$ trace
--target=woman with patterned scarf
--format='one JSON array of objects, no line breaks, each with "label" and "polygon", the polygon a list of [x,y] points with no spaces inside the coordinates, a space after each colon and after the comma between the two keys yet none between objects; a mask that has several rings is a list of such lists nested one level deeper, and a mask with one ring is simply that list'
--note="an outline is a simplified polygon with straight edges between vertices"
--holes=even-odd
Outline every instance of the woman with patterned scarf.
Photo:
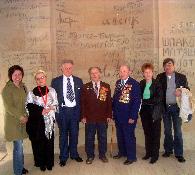
[{"label": "woman with patterned scarf", "polygon": [[26,108],[29,115],[28,121],[26,126],[26,130],[28,134],[31,141],[34,158],[34,162],[36,167],[40,167],[41,172],[46,170],[46,168],[51,171],[54,164],[54,129],[55,113],[57,109],[58,104],[56,91],[52,88],[47,86],[46,83],[46,74],[43,70],[38,70],[35,74],[35,80],[38,86],[28,93],[26,103]]}]

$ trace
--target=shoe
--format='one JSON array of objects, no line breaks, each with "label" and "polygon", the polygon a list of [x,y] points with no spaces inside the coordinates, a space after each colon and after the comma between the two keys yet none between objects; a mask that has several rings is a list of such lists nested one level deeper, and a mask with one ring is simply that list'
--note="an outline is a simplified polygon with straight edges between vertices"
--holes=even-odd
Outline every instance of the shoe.
[{"label": "shoe", "polygon": [[46,169],[46,167],[45,166],[41,166],[40,169],[41,171],[45,171]]},{"label": "shoe", "polygon": [[87,158],[86,163],[87,164],[92,164],[92,163],[94,159],[95,158]]},{"label": "shoe", "polygon": [[64,167],[66,165],[66,161],[60,161],[59,165],[62,167]]},{"label": "shoe", "polygon": [[22,173],[23,174],[27,174],[29,171],[27,169],[23,168]]},{"label": "shoe", "polygon": [[142,160],[147,160],[152,156],[146,155],[143,157],[142,156]]},{"label": "shoe", "polygon": [[128,159],[122,164],[127,165],[133,164],[132,163],[137,161],[137,159],[133,160],[128,160]]},{"label": "shoe", "polygon": [[52,170],[52,166],[47,166],[47,170],[51,171]]},{"label": "shoe", "polygon": [[158,159],[159,158],[154,158],[152,157],[149,163],[152,164],[156,163]]},{"label": "shoe", "polygon": [[105,156],[99,158],[103,163],[107,163],[108,161],[107,157]]},{"label": "shoe", "polygon": [[171,157],[169,156],[174,153],[169,152],[165,152],[161,155],[164,157]]},{"label": "shoe", "polygon": [[122,156],[120,154],[116,154],[118,155],[113,156],[113,159],[120,159]]},{"label": "shoe", "polygon": [[78,158],[71,158],[71,159],[76,161],[79,162],[83,162],[83,159],[80,157],[76,157]]},{"label": "shoe", "polygon": [[186,161],[184,157],[182,156],[175,156],[178,160],[178,162],[183,163]]}]

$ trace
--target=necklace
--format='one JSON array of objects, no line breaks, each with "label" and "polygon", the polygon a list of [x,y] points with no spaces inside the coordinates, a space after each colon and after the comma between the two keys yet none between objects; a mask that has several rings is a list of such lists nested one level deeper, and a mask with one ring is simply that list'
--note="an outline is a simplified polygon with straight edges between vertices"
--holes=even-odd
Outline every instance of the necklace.
[{"label": "necklace", "polygon": [[44,104],[46,108],[48,94],[48,89],[46,85],[46,92],[45,99],[41,91],[41,89],[38,85],[38,89],[40,93],[44,103]]}]

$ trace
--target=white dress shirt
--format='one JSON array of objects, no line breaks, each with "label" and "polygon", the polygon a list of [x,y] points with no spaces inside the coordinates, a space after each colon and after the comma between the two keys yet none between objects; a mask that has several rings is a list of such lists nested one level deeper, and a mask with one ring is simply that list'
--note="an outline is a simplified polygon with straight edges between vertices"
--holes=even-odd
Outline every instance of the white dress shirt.
[{"label": "white dress shirt", "polygon": [[[97,96],[98,99],[100,87],[100,82],[101,81],[97,82],[98,91]],[[94,90],[95,88],[95,84],[96,84],[93,80],[92,82]]]},{"label": "white dress shirt", "polygon": [[63,93],[65,105],[67,107],[75,107],[76,106],[76,102],[75,98],[74,98],[74,99],[73,102],[69,101],[66,96],[67,96],[67,82],[68,82],[67,78],[71,78],[70,79],[70,82],[72,86],[72,89],[74,93],[74,96],[75,97],[75,96],[74,85],[73,77],[72,76],[68,77],[66,77],[64,74],[63,76]]},{"label": "white dress shirt", "polygon": [[[121,78],[121,83],[122,85],[124,81],[124,85],[125,85],[129,78],[129,76],[127,79],[123,80]],[[122,83],[122,81],[123,81],[123,82]]]}]

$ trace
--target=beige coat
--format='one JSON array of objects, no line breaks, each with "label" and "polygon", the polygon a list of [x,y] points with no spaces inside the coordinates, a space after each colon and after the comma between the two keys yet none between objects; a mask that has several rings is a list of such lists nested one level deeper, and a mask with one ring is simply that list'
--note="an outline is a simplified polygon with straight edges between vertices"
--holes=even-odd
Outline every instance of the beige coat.
[{"label": "beige coat", "polygon": [[3,89],[2,93],[3,101],[5,109],[5,118],[4,116],[5,122],[5,127],[4,125],[5,133],[5,139],[8,141],[12,141],[20,139],[23,139],[27,137],[26,128],[26,126],[25,125],[20,123],[20,117],[25,116],[27,116],[25,108],[25,104],[26,96],[25,87],[23,83],[22,83],[20,88],[16,87],[13,83],[12,81],[8,81]]}]

